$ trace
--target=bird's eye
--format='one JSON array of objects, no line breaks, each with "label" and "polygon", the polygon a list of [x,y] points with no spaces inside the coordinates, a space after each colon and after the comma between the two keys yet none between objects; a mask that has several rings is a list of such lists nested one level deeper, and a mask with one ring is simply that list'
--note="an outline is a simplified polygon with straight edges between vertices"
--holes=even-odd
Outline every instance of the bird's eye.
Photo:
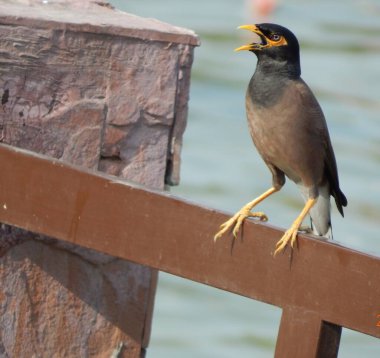
[{"label": "bird's eye", "polygon": [[281,36],[277,34],[271,34],[270,36],[270,40],[277,42],[278,41],[281,39]]}]

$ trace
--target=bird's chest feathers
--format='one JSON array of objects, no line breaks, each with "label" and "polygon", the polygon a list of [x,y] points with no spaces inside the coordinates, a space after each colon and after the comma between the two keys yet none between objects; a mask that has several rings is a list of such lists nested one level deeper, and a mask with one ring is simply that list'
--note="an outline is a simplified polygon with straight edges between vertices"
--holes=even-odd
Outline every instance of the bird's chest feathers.
[{"label": "bird's chest feathers", "polygon": [[297,113],[294,112],[294,106],[286,100],[284,100],[286,96],[278,97],[276,101],[267,105],[262,105],[258,103],[254,103],[252,96],[247,92],[246,102],[247,118],[252,137],[260,152],[261,152],[262,147],[265,147],[265,152],[269,155],[283,146],[293,136],[296,124],[296,119]]},{"label": "bird's chest feathers", "polygon": [[293,117],[292,112],[294,109],[294,102],[292,103],[291,97],[293,97],[289,90],[291,87],[286,81],[268,77],[258,77],[256,73],[251,81],[247,90],[246,99],[246,104],[247,116],[252,136],[260,138],[265,138],[268,134],[272,137],[276,135],[283,137],[282,132],[287,129],[284,126],[289,125]]},{"label": "bird's chest feathers", "polygon": [[[246,99],[247,118],[252,138],[258,151],[265,161],[273,164],[284,171],[289,177],[296,181],[299,179],[291,163],[297,162],[297,158],[292,157],[298,155],[298,151],[290,150],[298,145],[297,128],[300,124],[300,115],[298,112],[297,97],[297,93],[289,93],[287,87],[283,86],[282,88],[272,91],[270,87],[267,91],[260,89],[258,94],[254,94],[248,88]],[[263,103],[261,98],[264,95],[271,97]]]}]

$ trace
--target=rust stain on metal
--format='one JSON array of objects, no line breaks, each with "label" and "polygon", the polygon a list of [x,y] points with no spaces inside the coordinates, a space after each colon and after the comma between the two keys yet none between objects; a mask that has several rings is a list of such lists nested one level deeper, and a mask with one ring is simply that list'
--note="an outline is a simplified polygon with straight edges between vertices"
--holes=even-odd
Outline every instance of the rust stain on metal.
[{"label": "rust stain on metal", "polygon": [[71,242],[75,243],[76,241],[76,235],[80,221],[82,213],[88,198],[88,192],[84,189],[82,189],[77,192],[75,204],[74,209],[75,213],[72,216],[72,220],[69,228],[68,237],[69,237]]}]

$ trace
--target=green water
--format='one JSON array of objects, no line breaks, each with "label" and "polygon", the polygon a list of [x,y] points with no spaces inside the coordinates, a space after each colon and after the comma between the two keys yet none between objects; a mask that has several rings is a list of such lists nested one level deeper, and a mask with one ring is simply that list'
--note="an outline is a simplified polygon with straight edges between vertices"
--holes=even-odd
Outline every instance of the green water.
[{"label": "green water", "polygon": [[[190,109],[182,157],[181,186],[172,189],[173,193],[207,205],[232,212],[268,188],[272,177],[254,149],[246,126],[244,101],[245,89],[257,62],[251,53],[234,53],[233,49],[247,42],[244,32],[235,30],[238,25],[265,21],[279,23],[288,27],[296,33],[301,43],[302,77],[312,87],[322,106],[327,119],[337,159],[342,189],[350,202],[343,220],[335,209],[332,217],[335,239],[347,245],[380,255],[380,44],[380,1],[310,1],[292,0],[282,1],[268,20],[249,15],[244,1],[206,0],[181,1],[177,0],[114,0],[114,4],[120,9],[146,17],[153,17],[179,26],[194,29],[201,39],[203,45],[196,49],[192,75]],[[161,273],[156,302],[151,343],[147,354],[152,357],[272,357],[281,313],[279,309]],[[273,224],[286,228],[298,214],[303,204],[295,185],[289,181],[281,192],[263,203],[259,209],[268,213]],[[380,341],[348,330],[344,330],[339,357],[380,357]]]}]

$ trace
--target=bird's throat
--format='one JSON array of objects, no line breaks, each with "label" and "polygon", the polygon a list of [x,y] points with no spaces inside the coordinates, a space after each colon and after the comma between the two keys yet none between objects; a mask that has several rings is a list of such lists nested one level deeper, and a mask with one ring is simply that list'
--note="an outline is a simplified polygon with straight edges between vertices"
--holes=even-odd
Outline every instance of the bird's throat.
[{"label": "bird's throat", "polygon": [[282,95],[291,79],[284,77],[279,77],[272,74],[266,74],[257,70],[251,79],[248,87],[247,94],[251,100],[253,105],[263,107],[269,107],[275,105]]},{"label": "bird's throat", "polygon": [[270,58],[264,57],[258,57],[258,61],[257,66],[255,73],[268,77],[296,79],[300,77],[301,73],[301,70],[299,61],[287,61],[275,60]]}]

